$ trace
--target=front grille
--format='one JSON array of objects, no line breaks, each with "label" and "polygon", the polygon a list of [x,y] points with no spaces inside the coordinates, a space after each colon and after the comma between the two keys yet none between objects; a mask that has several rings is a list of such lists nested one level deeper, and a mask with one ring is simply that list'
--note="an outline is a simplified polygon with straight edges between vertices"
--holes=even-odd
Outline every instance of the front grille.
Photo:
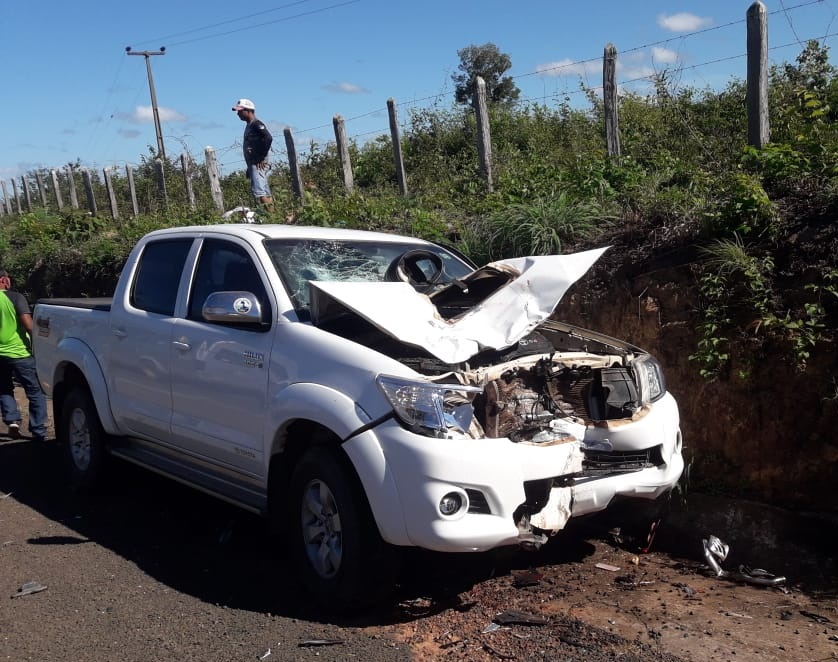
[{"label": "front grille", "polygon": [[642,450],[620,451],[583,450],[584,455],[583,464],[583,476],[603,475],[635,472],[643,469],[663,465],[662,445],[658,445],[651,448]]}]

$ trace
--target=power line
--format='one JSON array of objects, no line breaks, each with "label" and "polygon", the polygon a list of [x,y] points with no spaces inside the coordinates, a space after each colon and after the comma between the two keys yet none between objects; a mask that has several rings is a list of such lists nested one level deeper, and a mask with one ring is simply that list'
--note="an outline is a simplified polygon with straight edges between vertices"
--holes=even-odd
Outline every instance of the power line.
[{"label": "power line", "polygon": [[238,22],[284,9],[311,1],[312,0],[298,0],[295,2],[291,2],[280,6],[231,19],[210,24],[200,27],[166,35],[152,39],[142,41],[137,43],[143,44],[148,43],[159,43],[163,41],[168,41],[175,38],[229,24]]},{"label": "power line", "polygon": [[[745,23],[747,19],[738,20],[685,33],[672,37],[632,47],[621,51],[622,54],[630,53],[648,49],[652,47],[683,40],[703,34],[727,28]],[[547,72],[581,66],[601,61],[602,55],[581,60],[563,63],[554,67],[546,68],[510,77],[515,80],[535,75],[543,75]],[[823,4],[826,0],[807,0],[798,4],[769,12],[768,16],[784,12],[787,17],[790,12],[817,4]],[[743,57],[743,55],[733,56],[686,67],[682,70],[688,70],[724,61]],[[440,98],[444,95],[438,94],[403,102],[397,101],[401,105],[415,105],[422,101]],[[302,130],[302,134],[329,127],[332,124],[324,124]],[[378,108],[346,120],[347,122],[379,112]],[[650,79],[649,75],[635,79],[624,81],[619,84],[624,84]],[[540,99],[554,98],[558,95],[546,95]],[[539,97],[524,99],[524,101],[539,99]],[[787,45],[773,48],[789,47]],[[827,38],[826,34],[821,38]],[[590,89],[598,89],[596,86]],[[575,94],[579,91],[567,94]]]},{"label": "power line", "polygon": [[[235,29],[176,42],[170,45],[181,45],[236,33],[320,13],[359,2],[362,0],[346,0],[346,1],[257,24],[240,27]],[[176,33],[169,36],[182,36],[245,20],[309,2],[311,0],[297,0],[274,8],[192,29]],[[683,40],[713,31],[744,23],[744,19],[714,26],[626,49],[621,53],[630,53],[678,40]],[[547,69],[542,69],[511,77],[517,79],[535,75],[542,75],[547,72],[600,61],[601,56],[578,61],[566,63]],[[784,13],[788,21],[790,12],[806,7],[818,4],[823,4],[826,0],[810,0],[769,12],[769,15]],[[447,95],[440,93],[398,102],[405,106],[415,106],[429,100],[438,100]],[[689,70],[743,57],[745,55],[735,55],[685,67],[682,70]],[[584,92],[578,90],[569,92],[522,99],[522,101],[557,98],[562,95],[567,96]],[[380,108],[349,118],[349,122],[382,112]],[[649,80],[651,76],[642,77],[620,81],[620,85]],[[331,122],[301,131],[305,133],[315,131],[332,126]],[[94,129],[94,134],[99,130],[102,119],[101,114]],[[783,48],[795,45],[795,43],[772,47],[768,50]],[[820,39],[836,36],[832,33],[823,35]],[[378,131],[369,131],[357,135],[364,136]],[[119,76],[122,65],[122,58],[115,79]],[[800,42],[798,34],[792,29],[795,38]],[[234,144],[229,150],[236,149]]]},{"label": "power line", "polygon": [[[623,54],[645,50],[652,47],[682,40],[702,34],[726,28],[745,23],[747,19],[741,19],[731,22],[694,31],[633,47],[619,51]],[[514,79],[522,78],[534,75],[542,75],[547,72],[587,64],[601,60],[601,56],[565,63],[549,68],[542,69],[510,77]],[[768,12],[768,16],[783,12],[788,19],[788,12],[816,4],[822,4],[825,0],[809,0],[797,5]]]},{"label": "power line", "polygon": [[346,1],[309,11],[269,21],[262,22],[256,25],[246,26],[227,31],[175,42],[170,44],[170,46],[175,46],[187,44],[237,33],[295,19],[320,13],[333,9],[358,3],[362,0],[346,0]]},{"label": "power line", "polygon": [[105,109],[109,103],[116,87],[117,81],[121,72],[124,61],[124,59],[120,58],[118,66],[112,82],[108,89],[108,93],[103,103],[102,108],[99,113],[87,144],[86,149],[89,149],[94,138],[101,124]]},{"label": "power line", "polygon": [[[745,58],[748,53],[741,53],[739,54],[722,57],[696,64],[677,68],[679,71],[687,71],[714,64]],[[618,87],[633,83],[653,80],[658,74],[656,73],[623,80],[617,82]],[[801,43],[800,40],[770,47],[769,51],[797,46]],[[558,94],[540,96],[538,97],[529,97],[520,101],[532,101],[558,98]],[[563,92],[562,95],[569,96],[576,94],[583,94],[587,90],[576,90],[571,92]],[[819,39],[824,39],[838,36],[838,31],[820,36]],[[601,90],[602,85],[589,87],[588,90]]]},{"label": "power line", "polygon": [[789,14],[784,5],[783,0],[779,0],[781,9],[783,12],[790,28],[798,44],[803,45],[797,33],[792,20]]}]

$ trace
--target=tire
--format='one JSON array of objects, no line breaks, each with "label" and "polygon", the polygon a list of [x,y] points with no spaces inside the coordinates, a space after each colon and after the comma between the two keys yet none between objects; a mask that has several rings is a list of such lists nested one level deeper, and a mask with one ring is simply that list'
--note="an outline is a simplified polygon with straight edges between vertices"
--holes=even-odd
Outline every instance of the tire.
[{"label": "tire", "polygon": [[349,462],[325,447],[314,447],[305,452],[296,466],[291,477],[287,514],[292,558],[304,587],[320,606],[339,611],[374,604],[390,594],[395,588],[395,549],[383,542],[373,520],[366,498]]},{"label": "tire", "polygon": [[75,387],[67,396],[62,406],[59,430],[59,441],[61,445],[71,489],[78,492],[90,491],[99,481],[103,473],[105,455],[106,435],[103,429],[92,397],[85,388]]}]

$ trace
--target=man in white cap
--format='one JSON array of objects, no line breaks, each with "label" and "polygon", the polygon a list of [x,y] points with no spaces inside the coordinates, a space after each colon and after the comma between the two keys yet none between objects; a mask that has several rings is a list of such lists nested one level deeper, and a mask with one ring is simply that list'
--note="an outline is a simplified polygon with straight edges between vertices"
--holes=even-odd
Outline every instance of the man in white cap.
[{"label": "man in white cap", "polygon": [[242,98],[237,101],[232,110],[237,112],[237,116],[247,124],[243,135],[243,152],[247,168],[247,176],[250,180],[252,194],[262,204],[269,213],[273,213],[273,201],[268,181],[268,158],[272,141],[272,136],[264,123],[255,117],[255,105],[250,99]]}]

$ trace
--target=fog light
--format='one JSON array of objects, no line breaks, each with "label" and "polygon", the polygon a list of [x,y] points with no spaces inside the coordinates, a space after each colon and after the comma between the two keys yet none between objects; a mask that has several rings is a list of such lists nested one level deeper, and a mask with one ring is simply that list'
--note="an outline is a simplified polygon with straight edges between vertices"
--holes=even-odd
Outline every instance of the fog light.
[{"label": "fog light", "polygon": [[463,498],[459,493],[453,492],[442,497],[439,503],[439,510],[442,515],[447,516],[455,515],[463,506]]}]

